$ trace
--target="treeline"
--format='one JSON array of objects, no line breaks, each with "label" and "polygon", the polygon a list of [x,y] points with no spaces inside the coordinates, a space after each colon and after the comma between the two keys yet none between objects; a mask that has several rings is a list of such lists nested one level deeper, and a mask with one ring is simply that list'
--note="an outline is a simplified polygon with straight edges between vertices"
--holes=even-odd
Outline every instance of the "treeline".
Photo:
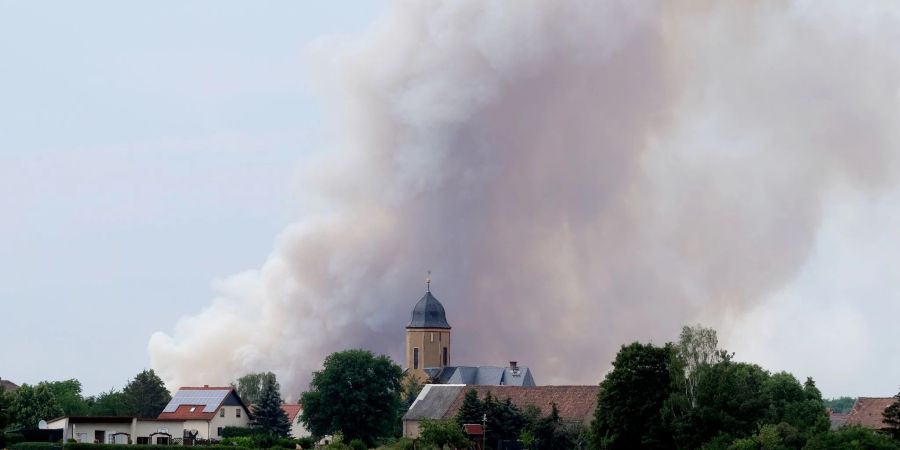
[{"label": "treeline", "polygon": [[83,396],[81,382],[75,379],[60,381],[45,381],[34,385],[24,384],[9,393],[0,392],[0,430],[10,427],[17,428],[36,428],[39,421],[64,416],[133,416],[147,418],[156,418],[171,398],[161,379],[151,370],[144,370],[131,379],[122,390],[111,389],[96,396]]},{"label": "treeline", "polygon": [[699,327],[684,327],[679,341],[659,346],[635,342],[620,349],[610,371],[602,382],[594,419],[591,425],[590,444],[595,449],[679,449],[736,450],[841,449],[845,448],[900,449],[900,424],[883,432],[850,427],[832,433],[825,403],[812,378],[807,378],[803,383],[787,372],[771,373],[757,365],[734,361],[733,355],[719,348],[715,330]]}]

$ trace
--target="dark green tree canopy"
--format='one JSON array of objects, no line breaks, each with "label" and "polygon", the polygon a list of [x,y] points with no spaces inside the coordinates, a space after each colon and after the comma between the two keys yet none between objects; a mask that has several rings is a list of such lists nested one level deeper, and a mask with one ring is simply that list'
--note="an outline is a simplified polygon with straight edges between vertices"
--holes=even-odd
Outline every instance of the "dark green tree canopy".
[{"label": "dark green tree canopy", "polygon": [[463,448],[467,446],[468,441],[458,424],[453,421],[445,421],[431,420],[425,419],[420,424],[420,437],[423,442],[434,447],[441,450],[448,447],[455,448]]},{"label": "dark green tree canopy", "polygon": [[457,424],[461,425],[466,424],[481,424],[484,412],[484,406],[478,397],[476,389],[471,389],[466,392],[463,403],[457,413],[456,420]]},{"label": "dark green tree canopy", "polygon": [[90,414],[90,408],[87,402],[82,396],[82,384],[76,379],[48,382],[48,385],[63,410],[65,416],[84,416]]},{"label": "dark green tree canopy", "polygon": [[40,420],[49,420],[63,415],[63,410],[48,383],[42,382],[35,386],[23,384],[13,392],[10,408],[12,414],[11,423],[26,428],[36,428]]},{"label": "dark green tree canopy", "polygon": [[282,437],[288,437],[290,434],[291,425],[286,414],[282,408],[282,398],[280,394],[280,388],[277,382],[275,375],[270,372],[262,376],[262,388],[259,394],[258,401],[253,407],[254,417],[254,424],[261,430],[271,435]]},{"label": "dark green tree canopy", "polygon": [[309,391],[302,394],[300,402],[303,406],[301,420],[312,434],[320,436],[341,432],[346,440],[360,439],[372,446],[377,438],[391,435],[400,409],[400,401],[402,369],[385,356],[376,357],[373,353],[363,350],[347,350],[329,355],[326,359],[322,370],[314,372]]},{"label": "dark green tree canopy", "polygon": [[663,408],[672,392],[673,381],[670,364],[675,350],[670,343],[662,347],[635,342],[620,349],[613,363],[613,368],[602,382],[591,430],[592,441],[596,448],[615,449],[668,449],[673,447],[669,423],[663,413]]},{"label": "dark green tree canopy", "polygon": [[150,370],[145,370],[136,375],[134,379],[129,382],[124,389],[123,392],[127,415],[131,415],[143,418],[156,418],[162,411],[171,399],[171,395],[164,385],[162,381],[151,368]]},{"label": "dark green tree canopy", "polygon": [[896,440],[900,443],[900,391],[898,394],[894,396],[895,401],[884,410],[883,415],[883,421],[886,426],[884,430]]},{"label": "dark green tree canopy", "polygon": [[125,400],[124,392],[111,388],[109,391],[103,392],[94,397],[89,397],[86,400],[90,408],[90,415],[95,416],[125,416],[130,415]]}]

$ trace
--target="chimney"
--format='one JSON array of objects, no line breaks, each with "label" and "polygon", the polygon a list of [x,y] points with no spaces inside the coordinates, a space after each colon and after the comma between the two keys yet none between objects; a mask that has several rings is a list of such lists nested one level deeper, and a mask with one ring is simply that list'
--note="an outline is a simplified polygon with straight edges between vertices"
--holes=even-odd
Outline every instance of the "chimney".
[{"label": "chimney", "polygon": [[209,385],[207,384],[202,387],[206,388],[209,388]]},{"label": "chimney", "polygon": [[510,368],[514,370],[518,368],[517,363],[517,361],[510,361],[509,364]]}]

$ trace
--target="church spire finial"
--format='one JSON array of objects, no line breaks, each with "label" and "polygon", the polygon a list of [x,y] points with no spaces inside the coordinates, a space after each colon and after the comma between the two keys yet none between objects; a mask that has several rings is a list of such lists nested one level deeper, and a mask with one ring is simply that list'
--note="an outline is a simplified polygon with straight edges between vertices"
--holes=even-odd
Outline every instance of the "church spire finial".
[{"label": "church spire finial", "polygon": [[431,273],[430,269],[428,272],[427,270],[426,281],[426,292],[430,293]]}]

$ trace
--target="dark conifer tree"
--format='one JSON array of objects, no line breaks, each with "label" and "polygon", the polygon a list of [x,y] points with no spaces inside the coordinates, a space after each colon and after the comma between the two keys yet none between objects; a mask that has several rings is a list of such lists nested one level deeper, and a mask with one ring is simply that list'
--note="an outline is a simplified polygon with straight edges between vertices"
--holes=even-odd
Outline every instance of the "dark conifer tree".
[{"label": "dark conifer tree", "polygon": [[883,413],[883,421],[886,426],[884,430],[890,434],[895,440],[900,440],[900,391],[895,397],[895,402],[888,406]]},{"label": "dark conifer tree", "polygon": [[282,399],[280,395],[278,383],[274,374],[268,373],[263,376],[262,388],[259,395],[259,403],[253,407],[254,411],[254,421],[255,425],[265,432],[275,436],[286,437],[290,435],[291,424],[286,414],[282,408]]},{"label": "dark conifer tree", "polygon": [[475,389],[470,389],[466,394],[463,402],[457,414],[456,420],[459,425],[468,424],[481,424],[484,412],[484,405],[479,399]]}]

